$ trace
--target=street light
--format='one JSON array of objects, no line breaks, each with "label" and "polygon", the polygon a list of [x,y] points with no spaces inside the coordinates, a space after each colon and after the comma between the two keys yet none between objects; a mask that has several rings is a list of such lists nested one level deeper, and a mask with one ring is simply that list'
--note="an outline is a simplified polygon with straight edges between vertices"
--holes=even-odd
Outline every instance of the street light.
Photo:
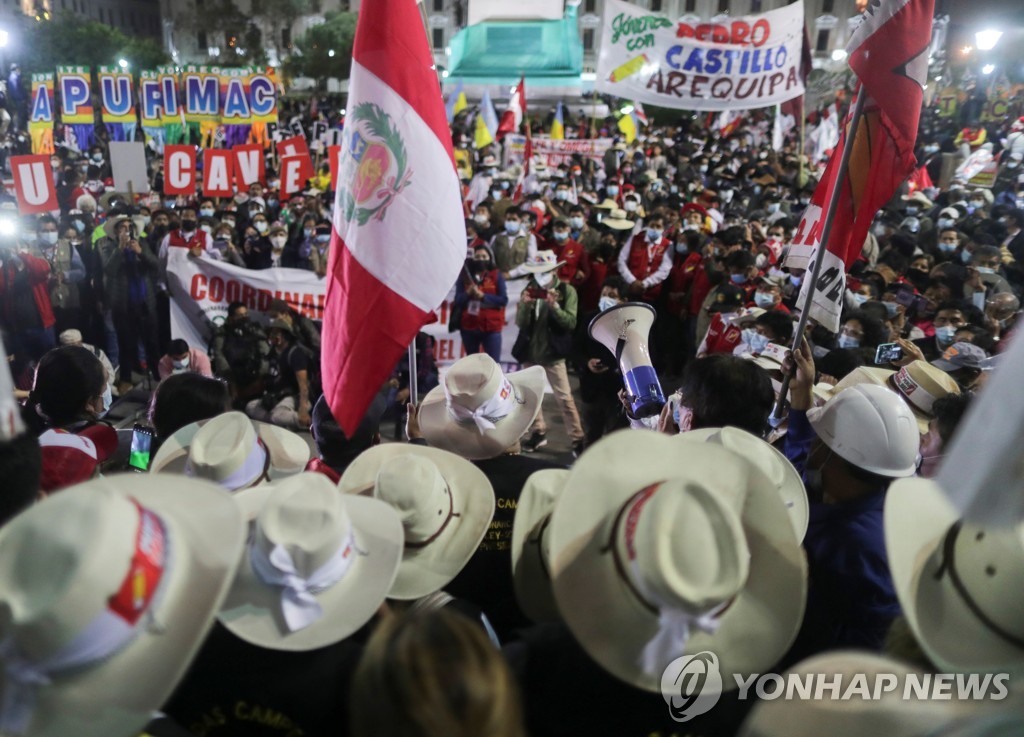
[{"label": "street light", "polygon": [[335,51],[334,49],[330,49],[328,52],[328,56],[333,58],[335,55]]},{"label": "street light", "polygon": [[117,63],[119,67],[123,70],[127,70],[129,66],[129,62],[125,59],[124,58],[120,58]]},{"label": "street light", "polygon": [[994,49],[1004,32],[993,29],[988,29],[975,33],[976,47],[982,51],[988,51]]},{"label": "street light", "polygon": [[992,73],[995,69],[995,65],[991,64],[987,64],[982,67],[982,72],[984,75],[988,75]]},{"label": "street light", "polygon": [[847,51],[844,49],[837,49],[832,52],[831,56],[832,60],[836,62],[840,62],[846,59],[848,55]]}]

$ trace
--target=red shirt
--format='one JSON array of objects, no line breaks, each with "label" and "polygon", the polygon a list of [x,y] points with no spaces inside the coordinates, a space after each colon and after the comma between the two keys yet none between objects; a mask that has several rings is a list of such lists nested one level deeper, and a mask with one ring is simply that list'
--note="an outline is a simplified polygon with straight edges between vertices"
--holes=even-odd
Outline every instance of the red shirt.
[{"label": "red shirt", "polygon": [[704,344],[706,354],[723,353],[732,354],[736,346],[740,344],[742,332],[738,326],[726,323],[722,317],[722,313],[714,313]]},{"label": "red shirt", "polygon": [[571,238],[561,243],[553,238],[545,240],[544,247],[553,251],[559,260],[566,262],[556,270],[558,278],[570,284],[576,284],[582,282],[586,276],[585,269],[585,253],[581,244]]},{"label": "red shirt", "polygon": [[685,294],[694,283],[698,272],[703,272],[702,263],[703,259],[700,253],[690,253],[684,260],[675,261],[668,279],[670,295],[674,294],[684,294],[675,300],[670,296],[668,304],[668,309],[671,314],[679,316],[687,312],[685,300]]}]

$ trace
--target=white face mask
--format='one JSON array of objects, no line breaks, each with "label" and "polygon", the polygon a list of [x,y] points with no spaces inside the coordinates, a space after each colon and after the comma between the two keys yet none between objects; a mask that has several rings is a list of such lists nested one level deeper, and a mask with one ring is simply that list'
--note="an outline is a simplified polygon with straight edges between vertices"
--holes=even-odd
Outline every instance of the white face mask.
[{"label": "white face mask", "polygon": [[634,212],[638,210],[638,205],[635,201],[631,200],[626,200],[624,203],[624,209],[628,212]]},{"label": "white face mask", "polygon": [[608,296],[602,296],[599,300],[598,306],[600,311],[604,311],[618,304],[618,302],[615,298]]},{"label": "white face mask", "polygon": [[51,232],[44,232],[40,233],[40,237],[41,243],[45,245],[52,246],[56,245],[58,238],[58,233],[55,231]]},{"label": "white face mask", "polygon": [[186,356],[184,359],[176,360],[172,359],[172,364],[174,369],[178,371],[184,370],[188,368],[190,364],[190,357]]},{"label": "white face mask", "polygon": [[255,228],[259,233],[265,233],[268,229],[268,223],[265,221],[257,221],[253,223]]},{"label": "white face mask", "polygon": [[270,239],[273,248],[278,250],[283,249],[286,243],[287,238],[282,236],[275,236]]},{"label": "white face mask", "polygon": [[533,278],[539,286],[546,288],[554,281],[554,272],[547,272],[540,274],[535,274]]}]

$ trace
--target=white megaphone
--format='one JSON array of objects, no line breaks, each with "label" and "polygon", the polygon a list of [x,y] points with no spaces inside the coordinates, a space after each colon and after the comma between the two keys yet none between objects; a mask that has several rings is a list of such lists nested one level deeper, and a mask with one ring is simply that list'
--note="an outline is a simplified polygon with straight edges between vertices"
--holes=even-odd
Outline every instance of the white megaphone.
[{"label": "white megaphone", "polygon": [[627,303],[614,306],[598,314],[591,322],[588,329],[590,337],[604,345],[615,357],[621,371],[632,414],[638,418],[659,414],[666,401],[655,370],[652,365],[648,345],[648,336],[656,316],[654,308],[644,303]]}]

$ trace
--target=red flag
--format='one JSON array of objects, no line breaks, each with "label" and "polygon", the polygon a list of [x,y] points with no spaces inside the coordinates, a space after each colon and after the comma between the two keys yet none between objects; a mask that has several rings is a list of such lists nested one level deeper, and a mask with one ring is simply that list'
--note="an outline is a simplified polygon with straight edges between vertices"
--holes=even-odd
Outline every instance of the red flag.
[{"label": "red flag", "polygon": [[44,154],[15,156],[11,158],[11,167],[19,213],[23,215],[39,213],[59,209],[57,195],[52,175],[49,170],[49,156]]},{"label": "red flag", "polygon": [[325,398],[343,431],[351,437],[372,400],[422,326],[435,318],[430,314],[444,300],[463,266],[466,245],[461,197],[444,106],[432,58],[415,0],[375,0],[373,12],[360,13],[354,42],[349,98],[341,151],[327,279],[321,362]]},{"label": "red flag", "polygon": [[925,166],[923,165],[915,170],[908,181],[908,193],[912,194],[917,191],[935,187]]},{"label": "red flag", "polygon": [[505,134],[518,132],[526,116],[525,79],[521,78],[520,82],[513,91],[507,108],[504,112],[499,123],[496,134],[496,139],[501,139]]},{"label": "red flag", "polygon": [[840,140],[795,234],[786,266],[810,271],[820,248],[825,210],[835,187],[840,187],[838,205],[816,285],[805,281],[801,293],[801,305],[812,287],[813,295],[810,316],[835,333],[838,329],[845,288],[845,273],[859,256],[875,214],[915,169],[914,145],[926,79],[934,0],[877,0],[871,4],[847,47],[851,67],[862,82],[858,94],[865,96],[863,111],[852,146],[848,171],[841,182],[838,177],[841,155],[846,143],[849,119],[841,130]]}]

